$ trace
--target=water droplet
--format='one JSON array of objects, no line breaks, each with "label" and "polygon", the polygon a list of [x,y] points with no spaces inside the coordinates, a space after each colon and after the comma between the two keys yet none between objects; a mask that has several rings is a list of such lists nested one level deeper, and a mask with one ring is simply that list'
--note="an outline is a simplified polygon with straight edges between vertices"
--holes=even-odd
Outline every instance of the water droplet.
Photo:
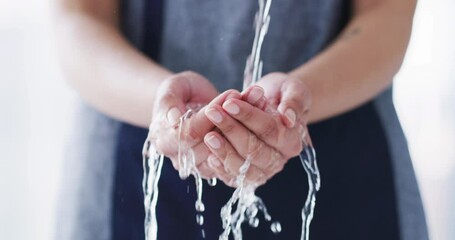
[{"label": "water droplet", "polygon": [[199,212],[204,212],[205,210],[205,206],[202,201],[198,201],[200,200],[196,201],[195,206],[196,211]]},{"label": "water droplet", "polygon": [[277,222],[273,222],[271,225],[271,231],[276,234],[280,233],[282,229],[281,226],[281,224],[280,223],[276,221]]},{"label": "water droplet", "polygon": [[259,224],[259,219],[257,218],[251,218],[249,221],[249,225],[254,228],[257,228]]},{"label": "water droplet", "polygon": [[250,219],[254,218],[256,217],[258,212],[258,207],[257,209],[256,205],[251,205],[253,206],[248,207],[246,211],[246,216]]},{"label": "water droplet", "polygon": [[204,223],[204,218],[201,214],[197,214],[196,217],[196,221],[198,225],[202,226]]},{"label": "water droplet", "polygon": [[209,186],[214,187],[212,186],[216,186],[217,182],[217,178],[212,178],[207,180]]}]

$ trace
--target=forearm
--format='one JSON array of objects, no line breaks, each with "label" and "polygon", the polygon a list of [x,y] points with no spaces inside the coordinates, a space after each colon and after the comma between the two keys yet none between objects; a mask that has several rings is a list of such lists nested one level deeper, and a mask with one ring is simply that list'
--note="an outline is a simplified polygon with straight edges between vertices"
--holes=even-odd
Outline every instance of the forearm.
[{"label": "forearm", "polygon": [[401,66],[410,36],[415,5],[415,1],[411,0],[396,1],[387,0],[369,7],[358,8],[353,19],[337,40],[326,50],[306,64],[294,70],[291,74],[303,80],[311,90],[312,100],[310,115],[310,122],[314,122],[328,118],[352,109],[370,100],[390,85],[393,78]]},{"label": "forearm", "polygon": [[58,23],[57,28],[59,49],[65,73],[70,83],[82,97],[93,106],[106,114],[118,119],[138,126],[147,127],[150,122],[151,114],[156,90],[163,79],[171,75],[171,73],[150,60],[132,47],[119,32],[115,22],[111,21],[106,21],[93,14],[78,10],[69,10],[65,8],[58,12]]}]

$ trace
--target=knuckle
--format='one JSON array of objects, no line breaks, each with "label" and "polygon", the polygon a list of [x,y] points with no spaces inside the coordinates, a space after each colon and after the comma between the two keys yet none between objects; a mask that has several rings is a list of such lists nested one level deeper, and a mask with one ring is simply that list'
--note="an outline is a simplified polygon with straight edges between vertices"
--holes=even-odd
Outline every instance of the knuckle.
[{"label": "knuckle", "polygon": [[162,141],[159,139],[158,139],[155,144],[155,147],[158,153],[163,154],[165,154],[166,150],[166,148]]},{"label": "knuckle", "polygon": [[276,174],[280,172],[284,169],[285,159],[281,158],[282,159],[276,159],[272,162],[270,164],[266,169],[266,172],[269,177],[270,178]]},{"label": "knuckle", "polygon": [[268,179],[271,177],[267,175],[264,171],[260,171],[260,175],[258,177],[257,182],[261,185],[265,184],[265,183],[267,180]]},{"label": "knuckle", "polygon": [[264,181],[267,177],[267,174],[262,170],[258,168],[251,168],[251,166],[247,173],[247,175],[246,177],[248,181],[255,183],[260,183]]},{"label": "knuckle", "polygon": [[224,147],[222,146],[221,148],[217,149],[212,149],[208,151],[210,151],[223,163],[221,164],[225,164],[227,158],[228,158],[227,154],[228,155]]},{"label": "knuckle", "polygon": [[161,83],[160,88],[168,89],[169,88],[175,84],[178,84],[179,82],[183,77],[181,74],[176,74],[167,78]]},{"label": "knuckle", "polygon": [[276,121],[272,120],[268,120],[264,125],[263,129],[261,129],[259,134],[258,135],[261,139],[265,139],[272,138],[277,135],[278,127]]},{"label": "knuckle", "polygon": [[272,150],[271,153],[270,159],[271,159],[268,163],[265,169],[267,171],[265,172],[273,173],[278,169],[280,168],[282,159],[283,158],[282,154],[275,150]]},{"label": "knuckle", "polygon": [[214,174],[212,170],[211,170],[205,161],[197,166],[197,168],[202,178],[207,179],[213,177]]},{"label": "knuckle", "polygon": [[232,174],[236,174],[238,173],[238,169],[235,169],[234,163],[235,159],[235,153],[232,151],[228,151],[230,152],[227,152],[224,158],[224,166],[227,173]]},{"label": "knuckle", "polygon": [[166,142],[159,139],[156,142],[156,148],[157,152],[171,158],[174,157],[175,153],[176,153],[175,149],[174,149]]},{"label": "knuckle", "polygon": [[281,172],[284,168],[285,164],[285,160],[283,159],[279,161],[279,163],[276,168],[278,171],[276,172]]},{"label": "knuckle", "polygon": [[233,98],[237,98],[237,99],[241,97],[241,93],[238,90],[234,89],[230,89],[225,92],[227,94],[226,99],[226,101]]},{"label": "knuckle", "polygon": [[184,80],[188,82],[198,81],[206,78],[203,76],[193,71],[184,71],[177,75],[180,77],[180,80]]},{"label": "knuckle", "polygon": [[[193,152],[195,157],[195,161],[197,165],[202,164],[207,162],[208,155],[210,154],[209,149],[205,147],[193,147]],[[197,145],[200,146],[202,145]],[[208,166],[207,163],[206,165]]]},{"label": "knuckle", "polygon": [[277,79],[284,79],[288,78],[288,74],[281,72],[274,72],[269,74],[266,76],[272,78]]},{"label": "knuckle", "polygon": [[225,172],[221,170],[222,171],[217,171],[217,174],[220,180],[222,180],[225,184],[229,186],[228,184],[232,178],[232,177]]},{"label": "knuckle", "polygon": [[303,147],[300,141],[294,141],[294,143],[290,145],[289,146],[287,150],[287,154],[286,154],[289,158],[294,157],[300,154],[300,153],[303,149]]},{"label": "knuckle", "polygon": [[172,102],[176,99],[176,95],[173,92],[169,91],[162,91],[162,92],[158,98],[159,98],[159,105],[157,106],[166,107],[167,107],[168,103]]},{"label": "knuckle", "polygon": [[188,132],[187,133],[188,139],[191,143],[195,143],[200,142],[203,138],[203,134],[197,129],[193,126],[191,124],[188,128]]},{"label": "knuckle", "polygon": [[237,181],[235,177],[231,177],[227,180],[229,181],[225,184],[228,186],[232,188],[237,188],[238,186],[238,185]]},{"label": "knuckle", "polygon": [[291,98],[293,99],[290,99],[286,100],[282,103],[285,108],[289,108],[294,109],[297,111],[297,115],[299,115],[300,112],[305,111],[305,107],[304,102],[302,99]]},{"label": "knuckle", "polygon": [[221,124],[219,127],[221,131],[225,134],[229,134],[233,132],[235,130],[236,126],[234,122],[228,122],[230,123]]},{"label": "knuckle", "polygon": [[249,157],[256,158],[260,155],[260,153],[264,146],[261,141],[259,141],[255,135],[251,134],[247,144],[247,152],[245,157]]},{"label": "knuckle", "polygon": [[198,77],[202,76],[193,71],[187,70],[188,71],[184,71],[178,74],[177,76],[184,77],[188,77],[190,78],[194,77]]},{"label": "knuckle", "polygon": [[252,108],[248,108],[247,110],[243,112],[244,113],[240,115],[241,121],[250,121],[253,117],[254,113]]}]

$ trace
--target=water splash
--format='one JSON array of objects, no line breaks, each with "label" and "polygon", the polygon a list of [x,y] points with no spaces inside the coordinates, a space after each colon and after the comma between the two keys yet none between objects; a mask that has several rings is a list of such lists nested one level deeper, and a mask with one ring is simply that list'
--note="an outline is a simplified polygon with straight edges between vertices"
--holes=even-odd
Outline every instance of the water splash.
[{"label": "water splash", "polygon": [[217,178],[212,178],[207,180],[208,185],[212,187],[216,186],[217,182]]},{"label": "water splash", "polygon": [[180,119],[179,125],[178,152],[179,170],[179,174],[181,179],[185,179],[192,175],[194,176],[195,182],[196,187],[197,199],[195,203],[195,208],[198,213],[199,219],[202,219],[202,221],[198,221],[197,223],[202,226],[203,224],[203,217],[201,213],[205,212],[205,206],[202,200],[203,188],[203,181],[201,176],[197,168],[195,155],[189,144],[191,142],[188,138],[189,134],[189,120],[196,112],[200,110],[201,106],[188,106],[189,109],[187,111]]},{"label": "water splash", "polygon": [[[271,221],[271,217],[268,212],[266,207],[261,198],[255,195],[255,191],[258,186],[251,183],[244,182],[245,176],[251,164],[252,154],[246,158],[245,163],[241,166],[239,176],[235,179],[237,187],[232,196],[221,210],[221,217],[224,231],[219,238],[221,240],[228,240],[231,232],[235,240],[242,240],[242,231],[241,227],[244,222],[248,222],[250,226],[257,227],[259,224],[259,220],[257,217],[258,212],[262,211],[266,221]],[[251,54],[248,58],[245,66],[243,88],[244,90],[253,85],[259,80],[262,74],[263,63],[261,59],[261,51],[264,39],[268,31],[270,20],[270,14],[271,0],[258,0],[259,9],[255,16],[255,35]],[[248,142],[255,141],[255,138],[250,138]],[[255,144],[249,144],[250,147]],[[233,211],[235,205],[235,211]]]},{"label": "water splash", "polygon": [[[241,169],[240,174],[236,179],[238,187],[234,192],[231,198],[221,210],[221,215],[224,231],[220,237],[220,240],[227,240],[231,231],[235,240],[242,240],[241,226],[244,222],[248,222],[250,226],[257,227],[259,223],[259,219],[257,217],[258,209],[263,211],[266,221],[271,221],[271,217],[268,213],[263,201],[254,193],[257,187],[244,182],[245,175],[251,163],[251,158],[247,158]],[[262,74],[263,63],[260,57],[264,39],[268,31],[270,20],[270,11],[272,0],[259,0],[259,9],[255,17],[255,37],[251,54],[247,60],[244,75],[244,81],[243,90],[253,85],[259,80]],[[314,213],[314,209],[316,202],[316,193],[320,187],[320,174],[317,165],[315,151],[310,143],[311,141],[307,131],[306,135],[302,136],[303,140],[302,144],[304,149],[300,155],[300,159],[308,177],[309,189],[308,195],[304,206],[302,210],[302,229],[301,240],[309,240],[309,228]],[[271,224],[271,231],[277,234],[281,232],[281,225],[278,221]],[[237,203],[236,211],[232,212],[233,205]],[[268,108],[271,113],[275,111]]]},{"label": "water splash", "polygon": [[281,224],[278,222],[273,222],[271,225],[271,231],[276,234],[278,234],[282,231]]},{"label": "water splash", "polygon": [[[245,181],[246,173],[251,163],[252,156],[247,158],[241,167],[239,176],[237,176],[236,181],[237,188],[235,190],[232,196],[221,210],[221,217],[224,231],[219,238],[221,240],[228,240],[231,232],[236,240],[242,240],[242,223],[247,222],[254,227],[259,226],[258,212],[262,212],[266,221],[271,221],[272,218],[268,212],[266,207],[261,198],[255,195],[255,191],[258,186],[253,183],[249,183]],[[233,210],[235,205],[235,210]]]},{"label": "water splash", "polygon": [[[224,230],[220,236],[220,240],[228,240],[231,232],[236,240],[242,240],[242,225],[245,221],[252,227],[258,227],[259,223],[258,213],[262,212],[264,219],[269,223],[272,219],[262,199],[255,195],[257,184],[245,182],[245,177],[254,154],[249,155],[240,169],[240,173],[235,180],[237,187],[232,196],[220,212]],[[143,184],[145,213],[145,230],[146,240],[157,240],[157,231],[156,206],[159,192],[158,184],[164,157],[156,151],[153,127],[153,122],[148,137],[144,145],[143,152],[144,175]],[[183,180],[193,174],[195,181],[197,196],[195,207],[197,212],[196,221],[201,227],[204,221],[203,213],[205,209],[202,199],[203,182],[196,166],[196,159],[187,139],[189,119],[199,110],[201,106],[196,107],[190,107],[180,120],[178,133],[179,137],[178,149],[179,175]],[[244,75],[244,89],[256,83],[261,78],[263,65],[260,57],[264,39],[268,31],[270,20],[270,11],[272,0],[258,0],[259,9],[255,17],[255,36],[251,54],[247,60]],[[315,152],[307,131],[303,139],[303,150],[300,155],[300,159],[308,177],[309,189],[306,201],[302,210],[302,229],[301,240],[308,240],[310,223],[313,217],[316,200],[316,193],[320,187],[320,175],[317,165]],[[272,232],[276,234],[281,233],[281,224],[275,221],[270,226]],[[209,179],[207,183],[211,186],[216,186],[216,179]],[[205,238],[205,230],[201,229],[202,238]]]},{"label": "water splash", "polygon": [[[155,146],[156,140],[156,136],[159,136],[161,131],[167,130],[173,127],[163,125],[163,120],[161,116],[156,122],[152,122],[147,138],[144,144],[142,155],[143,155],[143,172],[144,170],[143,183],[145,217],[144,224],[146,240],[156,240],[157,236],[158,228],[156,216],[156,208],[159,192],[158,184],[161,174],[162,164],[163,166],[164,155],[158,153]],[[203,183],[202,178],[197,168],[194,153],[189,145],[188,133],[189,125],[189,119],[202,107],[198,104],[193,106],[188,106],[188,110],[180,119],[178,127],[178,160],[180,165],[179,172],[180,178],[185,179],[192,175],[194,176],[197,195],[195,206],[197,212],[196,221],[198,225],[203,226],[204,218],[202,214],[205,210],[205,206],[202,200],[203,188]],[[210,184],[214,186],[217,181],[212,179]],[[202,228],[202,235],[205,236],[205,232]]]}]

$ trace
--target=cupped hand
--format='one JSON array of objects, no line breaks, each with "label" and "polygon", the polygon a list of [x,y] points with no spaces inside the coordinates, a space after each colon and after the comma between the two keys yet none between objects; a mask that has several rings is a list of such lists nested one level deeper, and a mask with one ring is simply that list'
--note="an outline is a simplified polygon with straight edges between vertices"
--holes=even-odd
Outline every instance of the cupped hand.
[{"label": "cupped hand", "polygon": [[[180,166],[178,159],[179,125],[179,120],[188,108],[196,108],[204,106],[215,98],[219,93],[215,88],[205,77],[193,72],[182,72],[164,80],[157,91],[158,94],[155,100],[150,133],[155,140],[155,144],[158,152],[170,158],[175,169],[179,170]],[[201,175],[206,178],[210,178],[214,177],[213,170],[209,168],[206,161],[211,151],[206,146],[203,141],[205,134],[212,130],[214,126],[206,117],[203,110],[197,111],[185,124],[187,134],[184,138],[185,143],[194,154],[197,166]],[[225,92],[224,97],[228,96]]]},{"label": "cupped hand", "polygon": [[305,134],[311,97],[308,89],[301,81],[283,73],[273,73],[262,78],[256,85],[245,90],[239,98],[231,98],[219,103],[211,102],[204,111],[209,120],[218,128],[220,132],[212,131],[206,134],[204,140],[211,153],[208,159],[209,166],[213,169],[218,177],[230,186],[234,185],[233,179],[239,174],[240,168],[247,158],[251,160],[251,165],[246,174],[246,180],[261,186],[269,179],[282,170],[287,161],[291,158],[298,155],[302,149],[302,138]]}]

